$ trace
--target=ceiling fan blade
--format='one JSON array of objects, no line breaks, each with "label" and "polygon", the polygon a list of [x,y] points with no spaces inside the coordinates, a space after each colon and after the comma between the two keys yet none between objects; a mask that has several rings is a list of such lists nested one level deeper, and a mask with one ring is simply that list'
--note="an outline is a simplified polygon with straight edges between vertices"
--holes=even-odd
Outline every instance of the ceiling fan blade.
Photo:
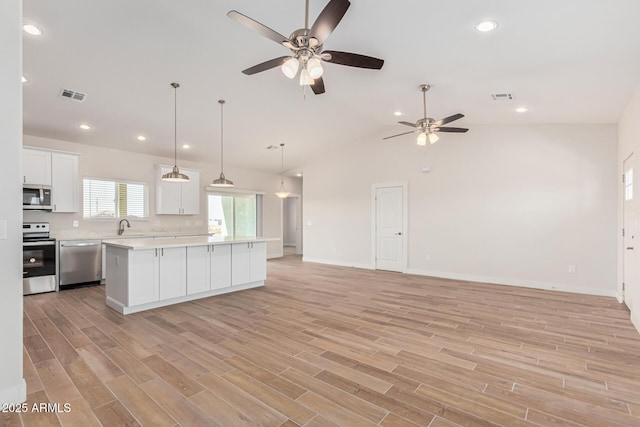
[{"label": "ceiling fan blade", "polygon": [[416,132],[417,131],[408,131],[410,132],[406,132],[394,135],[388,137],[384,137],[383,140],[387,140],[388,139],[393,138],[404,135]]},{"label": "ceiling fan blade", "polygon": [[244,26],[254,31],[255,31],[279,44],[283,44],[286,42],[290,42],[288,38],[253,19],[246,16],[241,13],[234,10],[232,10],[227,13],[228,17],[234,20]]},{"label": "ceiling fan blade", "polygon": [[311,86],[312,91],[313,89],[314,94],[319,95],[325,93],[325,89],[324,82],[322,77],[317,77],[319,78],[314,79],[314,83]]},{"label": "ceiling fan blade", "polygon": [[465,128],[453,127],[432,127],[432,131],[435,132],[445,132],[460,133],[464,133],[468,131],[470,129]]},{"label": "ceiling fan blade", "polygon": [[349,0],[331,0],[325,7],[319,15],[309,31],[309,37],[317,39],[317,40],[321,45],[337,26],[343,17],[350,5]]},{"label": "ceiling fan blade", "polygon": [[384,60],[368,56],[353,53],[336,51],[323,51],[322,54],[327,53],[331,55],[331,59],[324,59],[328,62],[347,66],[371,69],[381,69],[384,63]]},{"label": "ceiling fan blade", "polygon": [[264,71],[277,67],[281,65],[291,57],[289,56],[284,56],[282,57],[276,58],[256,65],[252,67],[246,69],[241,72],[247,75],[252,75]]},{"label": "ceiling fan blade", "polygon": [[464,117],[464,115],[459,113],[453,115],[434,122],[433,124],[434,126],[438,126],[449,123]]},{"label": "ceiling fan blade", "polygon": [[418,128],[421,126],[419,126],[414,123],[412,123],[404,121],[399,121],[398,123],[408,126],[415,127],[413,128]]}]

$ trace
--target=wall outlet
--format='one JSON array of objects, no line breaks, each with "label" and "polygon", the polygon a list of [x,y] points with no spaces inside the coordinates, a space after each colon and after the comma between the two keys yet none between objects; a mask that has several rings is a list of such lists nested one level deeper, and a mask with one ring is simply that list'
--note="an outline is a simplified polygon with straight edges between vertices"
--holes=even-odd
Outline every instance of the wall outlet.
[{"label": "wall outlet", "polygon": [[431,256],[429,255],[425,255],[425,261],[429,262],[430,260],[431,262]]},{"label": "wall outlet", "polygon": [[77,228],[79,225],[79,221],[77,220],[73,220],[72,225],[73,227]]},{"label": "wall outlet", "polygon": [[576,272],[576,266],[574,265],[569,265],[568,269],[568,273],[573,274],[577,273]]}]

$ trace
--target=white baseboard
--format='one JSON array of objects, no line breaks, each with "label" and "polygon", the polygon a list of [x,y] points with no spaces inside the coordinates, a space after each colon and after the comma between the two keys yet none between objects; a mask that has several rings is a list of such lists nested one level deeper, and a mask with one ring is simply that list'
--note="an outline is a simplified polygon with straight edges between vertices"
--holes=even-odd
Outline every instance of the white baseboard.
[{"label": "white baseboard", "polygon": [[622,294],[618,291],[616,291],[616,298],[619,303],[624,303],[624,298]]},{"label": "white baseboard", "polygon": [[347,267],[359,268],[371,270],[375,268],[372,265],[368,264],[353,263],[333,260],[321,259],[308,258],[303,256],[303,262],[307,262],[323,264],[338,266]]},{"label": "white baseboard", "polygon": [[596,288],[579,287],[571,285],[536,281],[517,279],[512,279],[489,276],[485,276],[455,273],[414,269],[408,269],[403,273],[458,280],[522,287],[537,289],[550,290],[591,295],[616,297],[616,291]]},{"label": "white baseboard", "polygon": [[640,317],[638,314],[638,313],[632,311],[631,314],[630,319],[632,323],[638,332],[640,333]]},{"label": "white baseboard", "polygon": [[27,398],[27,392],[26,383],[23,377],[17,384],[11,387],[0,389],[0,403],[9,404],[17,404],[25,402]]}]

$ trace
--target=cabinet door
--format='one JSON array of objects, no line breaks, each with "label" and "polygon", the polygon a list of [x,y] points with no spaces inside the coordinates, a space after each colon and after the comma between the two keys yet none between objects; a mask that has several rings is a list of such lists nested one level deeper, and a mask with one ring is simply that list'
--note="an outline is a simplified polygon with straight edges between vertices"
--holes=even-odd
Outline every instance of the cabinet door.
[{"label": "cabinet door", "polygon": [[160,253],[160,299],[162,300],[186,295],[186,247],[180,247],[176,248],[165,248],[159,249]]},{"label": "cabinet door", "polygon": [[209,291],[211,286],[211,267],[210,246],[205,246],[187,247],[187,294],[190,295],[202,292]]},{"label": "cabinet door", "polygon": [[70,154],[51,153],[51,176],[53,212],[77,212],[79,203],[78,159],[78,156]]},{"label": "cabinet door", "polygon": [[266,242],[255,242],[251,244],[251,282],[262,281],[266,280]]},{"label": "cabinet door", "polygon": [[23,149],[23,184],[51,185],[51,152],[39,150],[27,149]]},{"label": "cabinet door", "polygon": [[142,250],[130,251],[129,274],[128,288],[129,290],[129,298],[128,305],[130,306],[152,302],[159,300],[158,261],[157,250],[153,249],[151,250]]},{"label": "cabinet door", "polygon": [[224,245],[211,245],[211,289],[213,290],[232,286],[231,285],[231,279],[232,275],[231,272],[232,266],[231,262],[232,258],[231,253],[231,244],[226,244]]},{"label": "cabinet door", "polygon": [[172,168],[164,167],[158,167],[156,170],[156,214],[180,214],[182,210],[181,201],[181,183],[162,181],[161,176],[166,173],[171,172]]},{"label": "cabinet door", "polygon": [[251,252],[249,243],[236,243],[232,245],[232,257],[231,255],[232,263],[232,286],[240,285],[248,283],[251,281]]},{"label": "cabinet door", "polygon": [[190,180],[189,182],[180,184],[181,186],[181,190],[182,214],[191,215],[197,215],[200,211],[200,196],[199,171],[186,170],[182,171],[189,176]]}]

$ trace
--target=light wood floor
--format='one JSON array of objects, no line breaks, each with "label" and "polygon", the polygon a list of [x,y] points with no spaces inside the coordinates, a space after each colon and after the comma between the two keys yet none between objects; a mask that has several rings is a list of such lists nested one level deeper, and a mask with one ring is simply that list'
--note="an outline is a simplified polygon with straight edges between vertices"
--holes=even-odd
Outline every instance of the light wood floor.
[{"label": "light wood floor", "polygon": [[25,297],[24,302],[24,368],[29,404],[45,402],[70,403],[72,412],[3,414],[3,425],[46,426],[64,425],[225,426],[433,426],[640,426],[640,337],[630,324],[628,311],[612,298],[507,287],[302,263],[298,256],[269,261],[266,287],[126,316],[119,315],[105,306],[103,286]]}]

